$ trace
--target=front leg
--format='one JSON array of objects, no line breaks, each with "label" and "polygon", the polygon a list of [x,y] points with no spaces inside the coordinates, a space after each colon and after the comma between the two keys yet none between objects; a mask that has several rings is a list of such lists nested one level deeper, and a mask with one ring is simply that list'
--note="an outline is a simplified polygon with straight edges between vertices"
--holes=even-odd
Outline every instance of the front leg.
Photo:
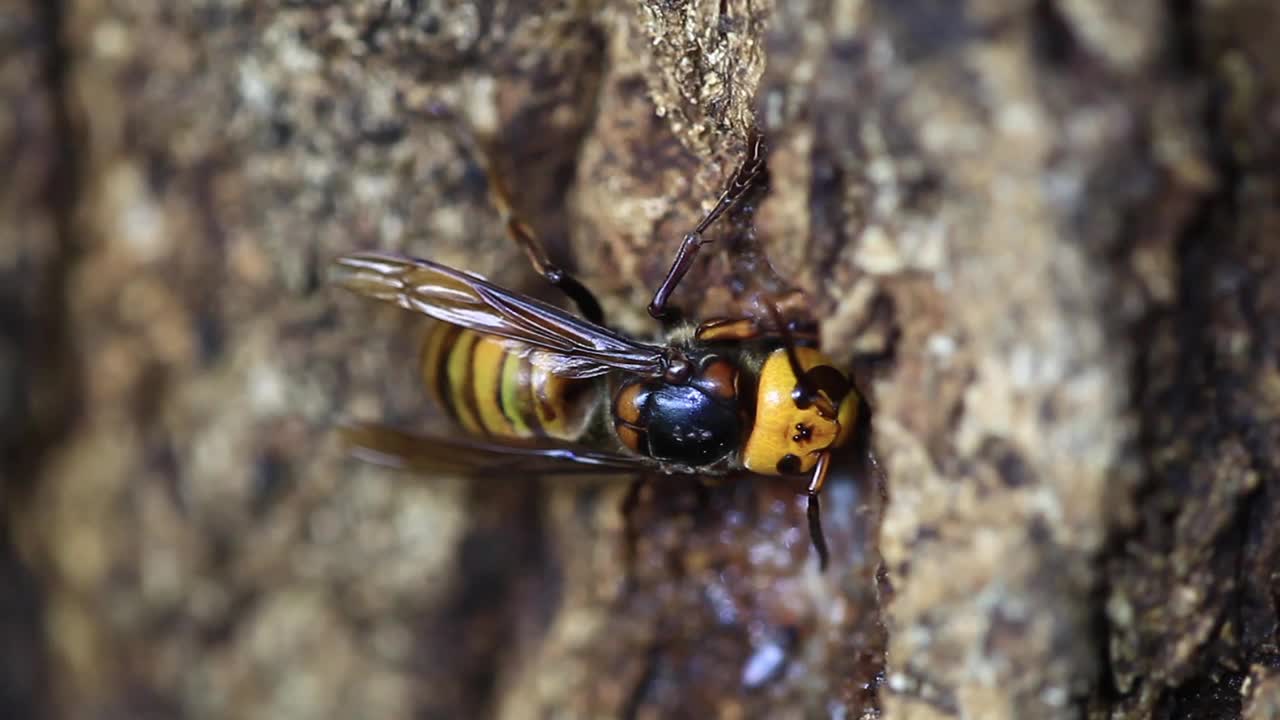
[{"label": "front leg", "polygon": [[702,322],[695,331],[697,339],[707,342],[785,341],[784,330],[796,341],[805,344],[817,344],[819,340],[819,324],[813,313],[813,303],[807,293],[797,288],[778,292],[754,291],[740,305],[742,314],[737,316],[713,318]]},{"label": "front leg", "polygon": [[830,452],[825,452],[820,457],[814,468],[807,490],[808,500],[807,512],[811,541],[818,556],[820,571],[825,572],[829,559],[828,549],[821,523],[821,512],[819,496],[828,475],[830,466]]},{"label": "front leg", "polygon": [[748,139],[748,152],[718,199],[716,204],[689,233],[685,235],[675,258],[664,280],[656,290],[648,309],[650,316],[662,319],[667,311],[666,306],[672,293],[691,268],[701,246],[707,242],[703,234],[715,221],[736,204],[753,189],[764,184],[767,177],[764,140],[758,130],[753,129]]}]

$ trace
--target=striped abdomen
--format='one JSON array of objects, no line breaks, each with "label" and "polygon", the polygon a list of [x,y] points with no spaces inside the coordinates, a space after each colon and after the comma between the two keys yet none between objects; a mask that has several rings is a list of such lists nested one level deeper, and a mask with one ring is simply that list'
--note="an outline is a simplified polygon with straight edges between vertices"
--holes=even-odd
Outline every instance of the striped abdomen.
[{"label": "striped abdomen", "polygon": [[517,344],[453,325],[437,322],[427,336],[422,357],[423,378],[433,397],[455,421],[472,434],[502,437],[549,437],[575,441],[582,435],[590,417],[597,383],[592,380],[568,379],[552,374],[531,361],[532,354]]}]

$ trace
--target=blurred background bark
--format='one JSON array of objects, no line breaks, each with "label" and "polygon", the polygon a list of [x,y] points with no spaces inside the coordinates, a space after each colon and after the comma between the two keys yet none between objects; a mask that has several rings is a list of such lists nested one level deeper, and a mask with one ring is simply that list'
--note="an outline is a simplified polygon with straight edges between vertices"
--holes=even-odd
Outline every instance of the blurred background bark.
[{"label": "blurred background bark", "polygon": [[[0,7],[0,143],[8,180],[0,190],[0,716],[21,718],[750,717],[1280,717],[1280,371],[1280,7],[1270,0],[1102,0],[550,2],[22,0]],[[343,416],[432,422],[414,374],[419,319],[332,293],[323,276],[332,256],[368,246],[408,251],[541,293],[487,204],[484,174],[434,110],[443,106],[496,139],[520,209],[603,298],[618,326],[652,335],[642,309],[682,235],[714,198],[756,121],[771,143],[771,185],[746,230],[711,248],[762,249],[778,273],[811,294],[829,354],[854,368],[875,409],[872,447],[885,479],[856,459],[826,496],[835,567],[816,573],[794,489],[763,481],[715,491],[708,515],[696,519],[687,488],[660,486],[642,502],[640,558],[629,590],[622,580],[618,485],[509,478],[407,478],[343,459],[328,431]],[[711,251],[674,302],[705,316],[730,302],[736,264]]]}]

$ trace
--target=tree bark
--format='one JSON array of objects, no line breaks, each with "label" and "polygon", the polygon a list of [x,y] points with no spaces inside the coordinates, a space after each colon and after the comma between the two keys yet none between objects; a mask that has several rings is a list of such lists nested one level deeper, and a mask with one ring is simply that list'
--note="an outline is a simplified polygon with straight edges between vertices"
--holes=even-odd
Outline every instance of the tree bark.
[{"label": "tree bark", "polygon": [[[0,712],[6,717],[1109,717],[1280,718],[1280,189],[1280,7],[1266,0],[924,2],[876,0],[583,2],[149,2],[30,0],[0,12],[0,143],[12,180],[0,189],[0,449],[4,458],[0,528]],[[713,203],[757,124],[770,144],[770,187],[721,227],[674,301],[695,318],[725,313],[754,272],[809,294],[828,354],[853,370],[873,409],[869,447],[853,455],[823,496],[834,566],[817,573],[795,487],[762,479],[714,489],[705,509],[686,482],[658,482],[640,498],[636,566],[627,572],[618,507],[627,483],[522,478],[412,478],[345,459],[330,430],[344,416],[436,424],[416,374],[421,318],[336,293],[325,282],[329,259],[372,246],[424,256],[548,298],[490,207],[478,161],[456,135],[459,122],[494,138],[519,210],[603,300],[611,323],[641,337],[658,333],[643,309],[683,235]]]}]

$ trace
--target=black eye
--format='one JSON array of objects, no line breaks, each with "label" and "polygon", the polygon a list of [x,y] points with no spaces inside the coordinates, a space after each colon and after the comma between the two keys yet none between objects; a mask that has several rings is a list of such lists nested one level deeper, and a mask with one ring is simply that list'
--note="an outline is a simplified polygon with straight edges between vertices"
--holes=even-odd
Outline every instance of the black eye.
[{"label": "black eye", "polygon": [[809,441],[812,437],[813,427],[802,423],[797,423],[795,426],[796,434],[792,435],[792,440],[797,443]]},{"label": "black eye", "polygon": [[800,458],[793,454],[788,454],[779,460],[776,467],[779,474],[794,474],[800,471]]}]

